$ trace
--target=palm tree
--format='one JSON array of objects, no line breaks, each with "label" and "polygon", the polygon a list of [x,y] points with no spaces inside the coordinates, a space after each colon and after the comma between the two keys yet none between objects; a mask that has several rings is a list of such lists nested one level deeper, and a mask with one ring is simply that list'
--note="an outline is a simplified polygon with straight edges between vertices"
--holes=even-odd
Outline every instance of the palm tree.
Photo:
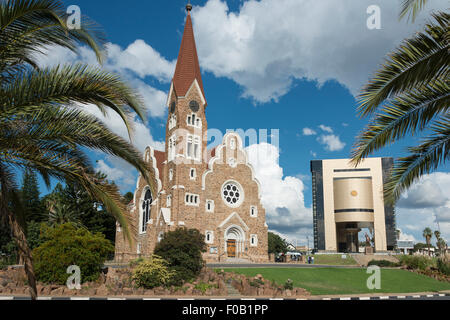
[{"label": "palm tree", "polygon": [[426,241],[428,248],[428,253],[429,257],[431,255],[430,251],[431,239],[433,234],[431,229],[428,227],[426,228],[425,228],[423,232],[423,236],[426,240]]},{"label": "palm tree", "polygon": [[103,112],[112,110],[120,115],[131,134],[132,130],[130,118],[133,111],[143,120],[144,115],[140,96],[117,76],[99,69],[80,64],[39,69],[36,56],[48,46],[61,46],[76,52],[79,45],[84,44],[95,52],[100,63],[104,57],[104,38],[94,25],[85,19],[80,29],[69,29],[66,23],[67,15],[61,2],[54,0],[9,0],[0,2],[0,218],[10,226],[26,271],[32,298],[36,299],[37,293],[31,253],[26,241],[24,227],[19,218],[22,211],[16,178],[25,170],[31,170],[39,174],[48,186],[52,178],[68,183],[78,183],[95,199],[102,203],[121,225],[130,242],[132,240],[127,222],[126,209],[122,202],[118,188],[98,179],[86,152],[90,150],[98,150],[124,159],[134,166],[146,180],[150,181],[145,165],[140,154],[129,142],[113,133],[97,118],[85,112],[85,104],[95,105]]},{"label": "palm tree", "polygon": [[[436,169],[449,158],[450,122],[449,108],[450,104],[449,76],[450,62],[449,46],[450,34],[448,28],[450,15],[444,12],[440,12],[432,15],[433,19],[427,23],[424,30],[407,39],[396,49],[391,53],[360,94],[358,111],[361,117],[371,117],[370,122],[358,137],[352,152],[353,163],[357,165],[365,158],[374,152],[407,136],[413,136],[425,130],[430,130],[418,145],[408,148],[410,154],[397,160],[392,171],[391,179],[385,184],[385,198],[388,203],[394,203],[406,189],[421,176]],[[411,4],[414,9],[414,1],[404,1]]]}]

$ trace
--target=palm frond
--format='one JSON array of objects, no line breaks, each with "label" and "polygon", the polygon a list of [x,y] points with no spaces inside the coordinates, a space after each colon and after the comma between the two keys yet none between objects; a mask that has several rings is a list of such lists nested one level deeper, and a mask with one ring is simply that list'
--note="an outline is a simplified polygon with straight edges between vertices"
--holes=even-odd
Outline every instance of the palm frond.
[{"label": "palm frond", "polygon": [[[36,65],[36,60],[34,54],[42,52],[42,49],[48,46],[62,46],[78,53],[78,44],[84,44],[91,48],[95,53],[99,62],[103,61],[105,54],[105,45],[106,41],[104,35],[95,23],[84,16],[79,30],[67,27],[68,15],[65,11],[62,2],[53,0],[12,0],[0,3],[0,61],[5,65],[9,66],[26,62],[32,65]],[[0,66],[0,74],[2,69]]]},{"label": "palm frond", "polygon": [[364,88],[358,98],[358,112],[362,117],[367,116],[373,113],[383,101],[395,95],[419,86],[424,86],[433,80],[439,78],[448,78],[449,74],[450,57],[449,53],[450,45],[446,38],[449,32],[448,28],[450,15],[444,12],[441,12],[437,14],[433,14],[434,21],[427,24],[425,31],[416,34],[411,38],[404,41],[401,46],[393,52]]},{"label": "palm frond", "polygon": [[30,70],[18,78],[4,86],[0,98],[0,107],[4,113],[18,114],[27,107],[41,109],[50,105],[79,106],[91,104],[96,106],[104,113],[106,108],[113,110],[122,118],[130,135],[132,131],[131,122],[129,118],[130,110],[134,111],[145,123],[145,116],[142,106],[142,99],[136,91],[125,84],[119,76],[99,69],[80,64],[59,66],[42,70]]},{"label": "palm frond", "polygon": [[415,135],[416,131],[425,129],[429,122],[441,114],[445,114],[450,109],[450,88],[447,79],[436,79],[436,80],[424,86],[396,96],[393,100],[387,102],[376,116],[362,132],[358,137],[352,153],[353,163],[358,164],[364,158],[376,151],[404,137],[408,134]]},{"label": "palm frond", "polygon": [[407,14],[408,16],[408,20],[409,20],[414,23],[418,13],[422,10],[428,1],[429,0],[403,0],[402,6],[401,8],[400,19],[403,19]]},{"label": "palm frond", "polygon": [[450,139],[450,115],[446,115],[439,120],[436,120],[430,128],[433,134],[428,137],[418,146],[409,148],[411,155],[399,159],[394,166],[391,179],[385,184],[385,198],[388,203],[395,203],[404,191],[408,188],[420,177],[425,174],[429,173],[445,161],[449,159]]}]

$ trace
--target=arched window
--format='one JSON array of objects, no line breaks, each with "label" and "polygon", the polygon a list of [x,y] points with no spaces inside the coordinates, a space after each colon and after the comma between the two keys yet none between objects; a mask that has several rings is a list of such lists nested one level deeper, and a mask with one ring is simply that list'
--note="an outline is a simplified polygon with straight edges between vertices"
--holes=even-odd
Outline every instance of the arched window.
[{"label": "arched window", "polygon": [[201,128],[202,126],[202,122],[200,117],[196,116],[194,113],[187,116],[187,124],[190,126],[195,126],[193,127]]},{"label": "arched window", "polygon": [[153,201],[152,196],[150,189],[147,189],[146,193],[145,194],[144,199],[142,203],[142,222],[141,231],[142,233],[146,232],[147,228],[147,224],[150,219],[150,217],[151,205]]}]

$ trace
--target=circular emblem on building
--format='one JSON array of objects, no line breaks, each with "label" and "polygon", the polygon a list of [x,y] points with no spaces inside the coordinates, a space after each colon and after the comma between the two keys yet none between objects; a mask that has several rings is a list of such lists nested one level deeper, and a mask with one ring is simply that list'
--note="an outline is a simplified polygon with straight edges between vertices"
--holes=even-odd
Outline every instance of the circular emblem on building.
[{"label": "circular emblem on building", "polygon": [[352,197],[353,196],[354,197],[358,196],[358,192],[354,190],[351,192]]},{"label": "circular emblem on building", "polygon": [[176,103],[174,102],[173,101],[170,107],[170,113],[174,113],[175,111]]},{"label": "circular emblem on building", "polygon": [[233,207],[238,207],[241,203],[243,199],[243,191],[241,187],[238,183],[231,181],[226,183],[225,183],[222,188],[222,197],[224,201],[228,206]]},{"label": "circular emblem on building", "polygon": [[191,102],[190,100],[189,106],[191,110],[191,111],[196,112],[200,111],[199,110],[199,105],[197,101],[193,100]]}]

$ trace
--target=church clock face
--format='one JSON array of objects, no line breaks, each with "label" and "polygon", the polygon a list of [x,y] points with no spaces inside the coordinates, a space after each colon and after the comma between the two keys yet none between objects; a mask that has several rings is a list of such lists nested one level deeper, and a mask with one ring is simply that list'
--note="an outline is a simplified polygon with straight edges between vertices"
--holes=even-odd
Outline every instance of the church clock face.
[{"label": "church clock face", "polygon": [[189,106],[191,110],[191,111],[196,112],[200,111],[199,110],[199,105],[197,101],[193,100],[191,102],[190,100]]}]

